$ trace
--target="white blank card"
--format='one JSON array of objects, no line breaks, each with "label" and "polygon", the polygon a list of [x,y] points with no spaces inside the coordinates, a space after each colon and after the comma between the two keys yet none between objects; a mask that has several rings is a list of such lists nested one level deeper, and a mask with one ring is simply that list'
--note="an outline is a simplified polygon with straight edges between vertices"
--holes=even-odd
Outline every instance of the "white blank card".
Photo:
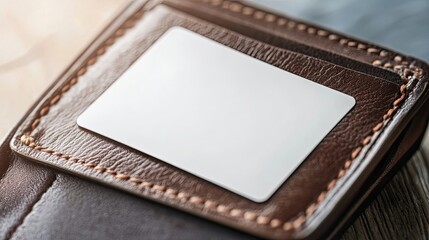
[{"label": "white blank card", "polygon": [[195,33],[180,27],[173,27],[163,35],[108,89],[77,119],[78,125],[133,148],[256,202],[263,202],[269,198],[305,159],[320,142],[347,113],[355,104],[354,98],[347,95],[270,65]]}]

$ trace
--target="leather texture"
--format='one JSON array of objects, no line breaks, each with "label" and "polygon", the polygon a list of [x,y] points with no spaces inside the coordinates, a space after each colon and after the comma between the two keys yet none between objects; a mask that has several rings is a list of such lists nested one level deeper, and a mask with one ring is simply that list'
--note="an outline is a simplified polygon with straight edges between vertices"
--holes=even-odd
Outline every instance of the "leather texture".
[{"label": "leather texture", "polygon": [[[276,239],[315,238],[328,234],[336,222],[347,220],[343,215],[351,204],[361,205],[364,199],[356,199],[357,194],[374,189],[366,184],[367,179],[386,177],[377,171],[382,161],[397,163],[420,138],[424,128],[411,128],[410,121],[427,123],[426,114],[415,118],[427,97],[427,65],[410,57],[322,29],[235,2],[234,1],[150,1],[134,2],[106,29],[70,67],[31,110],[10,139],[12,151],[6,144],[1,149],[1,189],[9,194],[2,196],[0,208],[4,224],[0,224],[4,236],[23,238],[34,232],[41,238],[75,232],[82,228],[81,235],[101,238],[128,233],[130,237],[138,237],[140,233],[159,239],[174,236],[210,236],[214,233],[226,235],[222,238],[245,237],[241,233],[199,219],[166,207],[108,188],[113,187],[259,236]],[[172,26],[182,26],[275,66],[355,97],[357,105],[330,133],[295,172],[267,202],[257,204],[135,150],[79,128],[76,124],[76,118],[163,33]],[[29,159],[102,183],[107,187],[74,178],[27,161]],[[397,154],[385,155],[400,141],[411,143]],[[153,220],[158,215],[165,214],[165,221]],[[44,225],[52,226],[45,231],[36,232]],[[136,224],[150,221],[147,228]],[[175,223],[186,229],[175,228]],[[75,218],[65,220],[63,215]],[[124,227],[130,231],[115,230]],[[21,186],[14,186],[15,180]]]},{"label": "leather texture", "polygon": [[[0,191],[8,193],[0,195],[2,205],[0,223],[0,239],[87,239],[179,239],[255,239],[254,237],[156,203],[149,201],[106,187],[47,168],[20,158],[10,152],[6,141],[0,152],[0,159],[2,163],[9,163],[8,174],[3,176],[0,186]],[[395,145],[400,147],[392,155],[385,157],[383,163],[375,177],[381,179],[369,179],[368,184],[381,187],[378,181],[387,180],[381,172],[393,174],[392,170],[385,167],[391,164],[398,167],[397,161],[406,159],[413,152],[409,152],[412,145],[418,146],[422,133],[421,129],[425,127],[428,117],[419,116],[411,125],[417,129],[408,129]],[[364,192],[360,195],[367,197],[370,188],[363,187]],[[342,217],[342,221],[350,221],[354,218]],[[342,224],[337,224],[338,230],[348,225]],[[15,185],[15,181],[23,182],[20,186]],[[361,201],[356,201],[356,205],[362,206]],[[4,202],[13,197],[14,201]],[[339,234],[336,230],[328,232]]]}]

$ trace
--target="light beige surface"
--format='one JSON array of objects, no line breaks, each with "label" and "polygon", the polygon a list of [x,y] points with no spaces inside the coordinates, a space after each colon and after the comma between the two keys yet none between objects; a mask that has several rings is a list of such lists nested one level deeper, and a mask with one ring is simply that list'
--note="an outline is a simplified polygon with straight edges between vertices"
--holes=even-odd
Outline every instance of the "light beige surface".
[{"label": "light beige surface", "polygon": [[38,1],[24,0],[0,0],[0,140],[10,130],[32,104],[58,75],[71,63],[86,46],[130,0],[42,0]]}]

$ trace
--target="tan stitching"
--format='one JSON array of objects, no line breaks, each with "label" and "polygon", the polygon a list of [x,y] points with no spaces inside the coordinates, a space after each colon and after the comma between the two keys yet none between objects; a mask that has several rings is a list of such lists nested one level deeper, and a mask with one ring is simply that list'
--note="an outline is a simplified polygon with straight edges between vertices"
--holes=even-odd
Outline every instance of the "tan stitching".
[{"label": "tan stitching", "polygon": [[[124,35],[126,30],[134,26],[137,19],[143,15],[144,9],[137,12],[100,47],[95,53],[77,72],[46,105],[41,108],[38,115],[30,125],[30,130],[22,135],[20,141],[31,148],[45,153],[50,154],[98,172],[108,174],[121,181],[125,181],[129,182],[135,186],[184,202],[200,206],[205,209],[228,215],[234,218],[242,218],[248,221],[256,223],[260,225],[266,225],[274,229],[281,229],[286,232],[299,229],[310,216],[313,215],[320,203],[324,201],[330,190],[334,188],[338,182],[345,174],[364,147],[370,143],[374,134],[380,131],[387,121],[392,118],[394,114],[406,98],[406,84],[411,78],[419,79],[422,72],[421,69],[404,65],[410,64],[404,61],[402,56],[395,56],[394,62],[399,64],[394,65],[388,60],[384,62],[380,60],[375,60],[372,64],[379,67],[390,68],[398,72],[404,78],[404,83],[400,88],[400,96],[393,102],[392,106],[383,117],[383,120],[372,129],[372,133],[365,137],[358,147],[353,150],[351,154],[350,159],[346,161],[336,177],[327,185],[326,189],[319,194],[315,201],[308,206],[302,214],[287,221],[283,221],[278,219],[248,211],[220,204],[214,201],[202,198],[198,196],[191,196],[187,193],[150,182],[145,181],[137,177],[131,176],[126,173],[121,173],[103,166],[92,164],[78,158],[64,154],[37,144],[31,134],[39,124],[42,117],[49,113],[50,108],[59,102],[63,94],[70,90],[70,88],[78,82],[78,78],[84,74],[89,66],[93,65],[97,61],[98,57],[104,54],[107,48],[113,44],[117,38]],[[385,59],[389,54],[384,50],[377,49],[372,47],[368,48],[365,44],[353,42],[346,39],[340,39],[337,35],[329,33],[325,30],[318,30],[312,27],[283,18],[279,18],[271,14],[267,14],[263,12],[244,5],[239,6],[223,0],[209,0],[208,2],[216,6],[222,5],[222,7],[230,9],[235,12],[239,12],[245,15],[252,15],[253,17],[262,21],[274,22],[280,26],[285,25],[290,28],[297,27],[299,31],[304,31],[309,34],[316,34],[349,47],[355,47],[358,49],[364,50],[371,54],[377,54]]]},{"label": "tan stitching", "polygon": [[244,6],[243,4],[235,2],[231,2],[226,0],[221,1],[217,0],[207,0],[203,1],[217,7],[220,5],[225,9],[245,15],[250,16],[257,20],[263,20],[270,23],[274,23],[279,26],[287,25],[288,28],[297,30],[311,35],[315,35],[329,39],[329,40],[338,42],[339,44],[347,46],[351,48],[355,48],[359,50],[366,51],[368,54],[377,55],[388,60],[387,62],[383,62],[379,60],[376,60],[372,63],[376,66],[383,66],[384,68],[391,69],[398,71],[398,68],[402,67],[401,65],[397,65],[398,63],[404,65],[408,65],[408,62],[404,61],[402,56],[398,55],[394,56],[393,60],[396,64],[391,63],[391,59],[387,58],[391,55],[392,57],[394,54],[384,50],[373,47],[370,47],[364,43],[354,41],[345,38],[341,38],[335,34],[330,34],[325,30],[317,30],[313,27],[310,27],[303,23],[298,23],[275,15],[270,13],[266,13],[248,6]]},{"label": "tan stitching", "polygon": [[270,223],[270,227],[275,229],[276,228],[280,227],[282,225],[282,221],[278,219],[275,218],[271,220]]},{"label": "tan stitching", "polygon": [[[230,11],[242,14],[247,16],[251,16],[257,20],[263,20],[267,22],[274,23],[279,26],[283,26],[287,24],[288,27],[292,29],[295,28],[299,31],[305,32],[311,35],[317,35],[321,37],[324,37],[332,41],[338,41],[342,45],[347,45],[348,47],[355,48],[359,50],[363,50],[370,54],[377,55],[381,57],[385,58],[392,54],[385,50],[379,49],[374,47],[370,47],[364,43],[353,40],[342,38],[344,39],[340,39],[336,34],[330,34],[325,30],[317,30],[313,27],[310,27],[303,23],[299,23],[295,21],[289,20],[279,16],[256,9],[235,1],[221,0],[204,0],[203,2],[219,7],[219,6]],[[397,55],[392,58],[396,62],[401,62],[402,56]]]},{"label": "tan stitching", "polygon": [[118,29],[111,37],[106,40],[102,46],[100,46],[93,56],[88,59],[83,65],[68,82],[61,89],[54,97],[50,100],[48,105],[43,106],[39,113],[38,117],[33,120],[29,133],[26,135],[30,135],[36,129],[40,122],[41,118],[47,114],[52,106],[56,105],[60,100],[63,94],[69,91],[73,85],[75,85],[78,81],[79,77],[85,74],[87,70],[87,68],[96,63],[99,57],[105,53],[106,49],[114,43],[116,39],[124,35],[126,31],[135,25],[136,20],[142,16],[144,9],[140,9],[142,10],[137,11],[134,16]]}]

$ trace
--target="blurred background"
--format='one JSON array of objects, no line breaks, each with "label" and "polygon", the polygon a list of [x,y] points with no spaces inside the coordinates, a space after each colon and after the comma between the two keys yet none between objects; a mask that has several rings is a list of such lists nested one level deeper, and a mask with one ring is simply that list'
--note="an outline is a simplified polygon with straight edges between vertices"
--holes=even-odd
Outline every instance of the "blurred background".
[{"label": "blurred background", "polygon": [[[130,0],[43,0],[36,1],[26,0],[0,0],[0,140],[9,131],[31,105],[50,84],[79,54],[100,31],[128,4]],[[340,0],[248,0],[254,4],[341,32],[429,61],[429,0]],[[425,153],[429,153],[429,141],[426,139],[418,153],[412,159],[388,185],[379,196],[357,220],[345,234],[345,239],[372,239],[376,238],[393,239],[404,239],[429,238],[429,162]]]},{"label": "blurred background", "polygon": [[122,8],[126,6],[129,0],[44,0],[37,1],[24,0],[0,0],[0,140],[14,126],[30,106],[55,79],[80,53],[97,35]]}]

